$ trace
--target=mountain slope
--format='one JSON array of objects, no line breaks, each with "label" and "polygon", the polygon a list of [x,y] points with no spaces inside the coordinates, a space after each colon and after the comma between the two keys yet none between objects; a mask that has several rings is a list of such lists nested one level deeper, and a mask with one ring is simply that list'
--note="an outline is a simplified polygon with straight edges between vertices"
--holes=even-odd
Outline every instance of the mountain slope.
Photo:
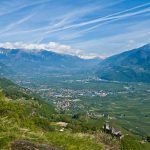
[{"label": "mountain slope", "polygon": [[97,74],[100,78],[108,80],[122,81],[133,82],[150,82],[150,44],[148,44],[142,47],[125,52],[108,58],[101,62],[98,69]]},{"label": "mountain slope", "polygon": [[15,71],[21,73],[37,74],[55,72],[65,72],[72,71],[89,70],[99,63],[100,61],[100,59],[96,59],[88,60],[82,59],[76,56],[75,56],[60,54],[54,52],[43,50],[38,51],[34,50],[30,51],[19,49],[8,49],[0,48],[0,62],[11,68]]},{"label": "mountain slope", "polygon": [[2,63],[0,61],[0,76],[6,76],[10,75],[14,73],[10,68],[6,66]]},{"label": "mountain slope", "polygon": [[[6,150],[13,149],[17,150],[28,149],[37,149],[41,150],[45,149],[68,150],[80,150],[78,149],[87,150],[100,150],[103,148],[102,143],[97,143],[92,137],[86,135],[82,137],[76,133],[72,133],[66,128],[64,132],[58,132],[62,127],[56,124],[63,119],[63,116],[58,114],[52,109],[51,105],[42,101],[38,97],[38,99],[33,95],[27,91],[23,88],[18,86],[10,81],[4,78],[0,78],[0,149]],[[16,97],[12,96],[10,90],[12,89],[16,89]],[[64,118],[67,120],[67,116],[64,116]],[[71,123],[74,124],[74,122]]]}]

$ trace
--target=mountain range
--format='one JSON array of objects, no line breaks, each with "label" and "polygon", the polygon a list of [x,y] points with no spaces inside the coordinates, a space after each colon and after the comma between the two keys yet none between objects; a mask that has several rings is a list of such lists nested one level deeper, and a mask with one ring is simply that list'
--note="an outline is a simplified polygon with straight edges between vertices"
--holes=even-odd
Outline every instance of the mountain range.
[{"label": "mountain range", "polygon": [[135,82],[150,82],[150,43],[139,48],[127,51],[122,53],[108,58],[102,61],[99,65],[99,67],[97,71],[97,75],[101,78],[103,79],[116,81]]},{"label": "mountain range", "polygon": [[82,59],[76,56],[61,54],[56,53],[51,51],[43,50],[38,51],[34,50],[30,51],[19,49],[8,49],[0,48],[0,62],[2,63],[16,72],[23,73],[33,73],[33,74],[37,73],[41,73],[60,72],[70,72],[84,70],[90,70],[97,65],[98,65],[101,60],[102,59],[97,58],[93,59],[86,60],[88,59]]},{"label": "mountain range", "polygon": [[99,58],[89,59],[82,59],[76,56],[69,55],[56,53],[51,51],[43,50],[38,50],[40,51],[35,50],[29,51],[21,49],[8,49],[0,48],[0,74],[3,75],[11,74],[13,72],[21,74],[32,75],[36,76],[38,73],[38,75],[54,73],[72,73],[78,75],[79,72],[94,72],[95,75],[102,79],[114,81],[133,82],[150,82],[150,44],[145,45],[139,48],[127,51],[107,58],[103,60]]}]

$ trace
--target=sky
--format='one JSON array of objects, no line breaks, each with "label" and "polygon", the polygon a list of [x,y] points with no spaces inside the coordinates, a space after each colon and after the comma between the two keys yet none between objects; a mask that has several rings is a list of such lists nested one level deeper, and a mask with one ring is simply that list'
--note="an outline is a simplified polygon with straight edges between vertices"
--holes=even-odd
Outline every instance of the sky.
[{"label": "sky", "polygon": [[118,53],[135,48],[139,47],[146,44],[150,43],[150,0],[0,0],[0,47],[9,48],[21,48],[29,50],[32,49],[44,49],[51,50],[56,52],[69,54],[73,55],[77,55],[84,58],[91,58],[96,56],[98,57],[105,58]]}]

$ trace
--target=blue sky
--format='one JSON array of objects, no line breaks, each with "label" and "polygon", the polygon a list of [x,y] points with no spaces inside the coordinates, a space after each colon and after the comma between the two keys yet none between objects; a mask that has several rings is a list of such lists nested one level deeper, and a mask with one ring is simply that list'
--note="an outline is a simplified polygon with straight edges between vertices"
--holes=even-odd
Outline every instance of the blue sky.
[{"label": "blue sky", "polygon": [[87,56],[94,56],[107,57],[124,51],[130,49],[138,47],[145,44],[150,43],[150,0],[0,0],[0,46],[3,47],[18,48],[18,47],[30,49],[31,48],[46,48],[50,50],[52,49],[57,52],[72,54],[82,55]]}]

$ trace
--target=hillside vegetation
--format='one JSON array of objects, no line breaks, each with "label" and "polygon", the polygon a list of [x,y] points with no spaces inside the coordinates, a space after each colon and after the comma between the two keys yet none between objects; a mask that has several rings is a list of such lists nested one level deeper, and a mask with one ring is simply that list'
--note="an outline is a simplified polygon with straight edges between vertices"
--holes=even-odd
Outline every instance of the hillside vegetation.
[{"label": "hillside vegetation", "polygon": [[[85,117],[84,114],[79,114],[76,116],[70,116],[56,113],[52,105],[45,103],[39,96],[34,94],[30,91],[17,85],[6,79],[2,78],[0,80],[0,88],[1,86],[0,96],[0,149],[5,150],[11,149],[12,142],[24,140],[26,144],[30,142],[35,143],[30,145],[48,144],[48,147],[54,147],[59,150],[59,149],[72,150],[101,150],[99,149],[106,150],[104,149],[117,150],[121,149],[124,150],[144,150],[146,147],[138,142],[137,140],[131,137],[126,136],[120,141],[103,132],[101,128],[103,122],[101,122]],[[67,127],[63,127],[63,131],[61,132],[62,126],[58,125],[59,121],[68,123]]]},{"label": "hillside vegetation", "polygon": [[[62,147],[66,149],[75,150],[79,149],[79,147],[84,150],[85,149],[93,149],[95,150],[102,149],[102,146],[96,142],[94,140],[91,136],[84,136],[84,134],[83,133],[83,137],[75,133],[69,133],[72,132],[68,130],[64,132],[63,133],[59,132],[61,126],[57,126],[55,122],[59,121],[60,117],[55,114],[53,113],[55,113],[52,107],[45,103],[41,101],[32,95],[32,97],[23,91],[21,91],[21,88],[12,83],[8,80],[4,79],[1,79],[1,89],[4,88],[4,90],[0,92],[0,145],[0,149],[9,149],[11,142],[17,140],[26,140],[31,141],[35,143],[46,143],[51,145],[55,145],[59,147]],[[9,92],[9,91],[10,86],[11,88],[12,86],[13,92]],[[19,87],[20,91],[17,91]],[[13,93],[16,92],[16,95]],[[7,96],[4,95],[6,94]]]}]

